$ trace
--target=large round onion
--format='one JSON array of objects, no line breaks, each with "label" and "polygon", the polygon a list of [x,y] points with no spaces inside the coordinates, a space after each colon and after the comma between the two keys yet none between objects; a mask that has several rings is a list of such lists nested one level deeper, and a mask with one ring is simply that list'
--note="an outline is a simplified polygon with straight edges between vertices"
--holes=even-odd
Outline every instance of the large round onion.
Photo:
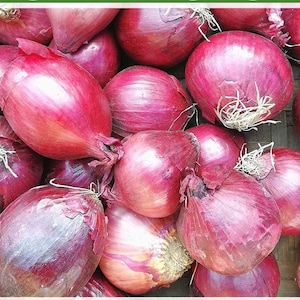
[{"label": "large round onion", "polygon": [[47,44],[51,41],[52,37],[52,28],[49,19],[44,8],[16,8],[7,4],[1,7],[0,14],[0,43],[3,44],[18,45],[17,38],[22,38],[27,39],[43,44]]},{"label": "large round onion", "polygon": [[[192,173],[186,177],[182,187],[183,198],[184,202],[180,210],[177,222],[178,234],[183,244],[194,259],[207,268],[215,272],[225,275],[239,275],[248,272],[256,266],[268,255],[272,252],[278,242],[281,235],[281,227],[279,210],[275,200],[267,196],[259,184],[254,178],[239,171],[233,170],[223,182],[221,186],[215,189],[208,189],[203,180]],[[184,183],[189,184],[186,188]]]},{"label": "large round onion", "polygon": [[[114,20],[116,36],[119,43],[128,56],[138,63],[161,68],[165,68],[174,66],[185,60],[204,37],[208,30],[208,24],[202,14],[193,17],[194,11],[189,8],[124,8]],[[202,33],[199,31],[199,27]]]},{"label": "large round onion", "polygon": [[177,235],[176,224],[176,218],[173,216],[162,218],[149,218],[138,214],[127,208],[115,205],[106,209],[106,214],[108,218],[108,223],[107,227],[108,233],[103,254],[100,261],[100,268],[107,279],[114,285],[120,289],[130,294],[139,295],[150,291],[159,287],[167,287],[172,283],[182,276],[185,271],[189,268],[193,261],[186,249],[184,248]]},{"label": "large round onion", "polygon": [[103,163],[113,161],[115,156],[108,146],[117,141],[109,137],[111,133],[112,123],[111,112],[107,98],[103,90],[92,76],[88,72],[66,57],[59,55],[51,49],[37,43],[21,39],[19,48],[24,53],[13,61],[7,69],[2,78],[1,90],[2,94],[1,101],[1,108],[7,120],[14,131],[28,146],[41,155],[55,159],[75,159],[87,157],[93,157],[103,161]]},{"label": "large round onion", "polygon": [[95,7],[91,8],[81,7],[73,8],[67,7],[61,8],[49,7],[45,9],[49,18],[53,32],[53,39],[57,47],[61,52],[66,53],[77,51],[81,45],[88,41],[108,26],[119,12],[120,8],[113,8]]},{"label": "large round onion", "polygon": [[216,121],[221,122],[224,126],[241,131],[252,129],[265,122],[272,122],[272,118],[278,114],[290,101],[293,93],[294,82],[291,65],[279,47],[266,38],[254,33],[236,30],[217,33],[210,37],[210,42],[204,41],[190,55],[186,65],[185,74],[187,86],[193,98],[198,104],[204,118],[213,123]]},{"label": "large round onion", "polygon": [[211,10],[215,18],[219,25],[222,30],[244,30],[253,32],[258,33],[268,38],[281,47],[285,46],[286,43],[289,39],[289,35],[285,31],[285,23],[282,17],[282,8],[264,8],[260,7],[252,8],[249,7],[245,8],[219,8],[212,8]]},{"label": "large round onion", "polygon": [[119,204],[127,207],[140,214],[150,217],[165,217],[174,213],[180,207],[180,193],[179,193],[181,182],[185,176],[185,172],[186,168],[194,168],[198,157],[199,147],[196,139],[193,134],[183,131],[150,130],[146,131],[142,131],[127,137],[122,140],[124,152],[123,156],[114,166],[114,180],[113,187],[107,191],[107,199],[110,204]]},{"label": "large round onion", "polygon": [[145,130],[182,130],[191,117],[193,111],[191,98],[181,83],[176,77],[156,68],[147,66],[136,65],[125,68],[114,76],[107,84],[104,89],[111,107],[113,122],[113,132],[118,136],[124,137],[130,134]]},{"label": "large round onion", "polygon": [[44,158],[33,151],[17,137],[7,122],[4,116],[0,114],[0,212],[20,195],[28,189],[40,184],[43,171]]},{"label": "large round onion", "polygon": [[103,252],[104,240],[107,234],[104,212],[102,204],[95,194],[87,190],[78,190],[71,188],[56,187],[49,185],[45,185],[32,188],[21,195],[0,214],[1,229],[0,242],[0,297],[31,297],[35,296],[46,297],[53,296],[58,297],[68,296],[73,297],[80,291],[92,276],[97,267]]},{"label": "large round onion", "polygon": [[199,293],[205,297],[276,297],[278,293],[280,281],[280,273],[278,264],[273,254],[270,254],[258,265],[247,273],[234,276],[223,275],[212,271],[199,264],[197,266],[193,279],[193,295]]}]

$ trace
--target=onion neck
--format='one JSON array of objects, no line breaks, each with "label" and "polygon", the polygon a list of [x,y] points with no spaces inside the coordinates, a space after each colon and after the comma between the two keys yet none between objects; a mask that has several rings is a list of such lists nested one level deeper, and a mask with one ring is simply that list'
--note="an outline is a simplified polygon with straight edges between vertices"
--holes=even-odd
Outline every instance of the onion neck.
[{"label": "onion neck", "polygon": [[20,21],[21,14],[20,9],[16,8],[10,7],[8,5],[4,5],[6,6],[0,7],[0,20],[4,21],[5,22],[13,22]]}]

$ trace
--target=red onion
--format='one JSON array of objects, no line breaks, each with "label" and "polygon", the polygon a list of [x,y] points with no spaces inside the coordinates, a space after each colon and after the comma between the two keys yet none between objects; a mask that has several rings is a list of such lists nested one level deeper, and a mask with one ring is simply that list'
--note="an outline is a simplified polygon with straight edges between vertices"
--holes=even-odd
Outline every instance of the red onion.
[{"label": "red onion", "polygon": [[126,297],[126,293],[125,293],[118,289],[109,282],[102,273],[98,271],[98,268],[84,287],[76,296],[77,297]]},{"label": "red onion", "polygon": [[49,8],[51,7],[45,9],[49,18],[53,32],[53,39],[57,47],[57,49],[64,53],[74,52],[78,50],[80,46],[87,42],[104,29],[111,23],[118,13],[120,9],[118,8],[101,8],[97,7],[89,8]]},{"label": "red onion", "polygon": [[[65,54],[67,57],[81,66],[91,73],[102,87],[118,72],[120,63],[120,51],[114,36],[110,28],[106,28],[96,35],[87,43],[82,45],[77,51],[70,53]],[[57,48],[53,39],[49,47]]]},{"label": "red onion", "polygon": [[136,65],[125,68],[114,76],[110,82],[108,82],[104,89],[110,104],[113,120],[113,132],[118,136],[124,137],[130,134],[145,130],[182,130],[192,116],[193,108],[191,98],[181,83],[176,77],[156,68],[147,66]]},{"label": "red onion", "polygon": [[296,92],[295,98],[294,98],[292,106],[292,113],[293,123],[296,134],[300,137],[300,89],[298,88]]},{"label": "red onion", "polygon": [[52,30],[50,22],[45,10],[41,8],[16,8],[7,4],[0,8],[0,43],[3,44],[18,45],[17,38],[22,38],[34,41],[43,44],[47,44],[51,41],[52,37]]},{"label": "red onion", "polygon": [[300,20],[300,13],[299,8],[283,8],[282,11],[282,17],[284,21],[285,29],[288,33],[290,37],[290,39],[286,45],[287,47],[285,48],[290,56],[295,59],[299,59],[300,57],[300,32],[298,24],[299,24]]},{"label": "red onion", "polygon": [[201,176],[204,182],[208,184],[209,188],[215,188],[222,183],[222,182],[228,175],[237,163],[242,146],[246,142],[243,134],[229,129],[211,124],[207,124],[203,123],[203,124],[188,128],[186,131],[194,134],[199,142],[200,149],[198,161],[195,170],[197,176]]},{"label": "red onion", "polygon": [[[177,222],[178,234],[183,244],[194,259],[207,268],[215,272],[225,275],[239,275],[248,272],[256,266],[268,255],[272,252],[279,240],[281,233],[281,227],[279,211],[275,200],[267,196],[259,184],[254,178],[239,171],[233,170],[218,189],[208,189],[203,180],[192,173],[186,177],[182,185],[182,191],[184,203],[180,210]],[[186,189],[185,184],[189,185]]]},{"label": "red onion", "polygon": [[59,297],[68,296],[73,297],[84,287],[95,271],[102,255],[104,243],[107,233],[104,211],[101,202],[94,193],[88,190],[80,189],[57,187],[49,185],[35,187],[22,194],[0,214],[1,229],[0,242],[0,296],[27,297],[39,296],[44,297],[54,296]]},{"label": "red onion", "polygon": [[185,175],[185,168],[194,168],[198,157],[199,148],[196,139],[193,134],[182,131],[148,130],[150,131],[142,131],[127,137],[122,140],[124,154],[120,160],[114,165],[114,181],[112,189],[107,189],[107,193],[103,194],[109,204],[119,204],[127,207],[138,213],[148,217],[166,217],[176,212],[180,205],[180,195],[179,193],[181,182]]},{"label": "red onion", "polygon": [[172,8],[168,9],[162,8],[125,8],[119,14],[114,21],[116,32],[116,36],[119,43],[128,56],[138,63],[161,68],[166,68],[174,66],[185,60],[204,37],[208,30],[208,22],[205,20],[211,16],[208,11],[204,9],[198,13],[194,10],[189,8]]},{"label": "red onion", "polygon": [[20,195],[24,192],[40,183],[43,171],[43,157],[42,157],[33,151],[17,137],[8,124],[5,118],[1,114],[0,119],[0,193],[0,214],[4,208],[5,208]]},{"label": "red onion", "polygon": [[105,244],[104,251],[99,264],[103,273],[110,282],[121,290],[133,295],[139,295],[160,287],[167,287],[183,275],[193,262],[189,254],[183,246],[178,238],[175,223],[175,217],[171,216],[163,218],[149,218],[138,214],[124,207],[118,206],[113,206],[106,209],[106,214],[108,218],[108,236]]},{"label": "red onion", "polygon": [[204,118],[213,123],[217,120],[226,127],[243,131],[254,129],[259,125],[266,122],[275,123],[271,119],[279,113],[290,101],[293,93],[294,83],[291,65],[281,50],[270,40],[257,34],[244,31],[227,31],[212,35],[209,42],[203,41],[190,55],[186,65],[185,74],[187,86],[193,98],[198,104]]},{"label": "red onion", "polygon": [[198,264],[194,275],[193,284],[193,288],[201,293],[205,297],[276,297],[278,293],[280,281],[280,274],[277,262],[273,254],[270,254],[258,265],[247,273],[234,276],[223,275],[212,271],[199,264]]},{"label": "red onion", "polygon": [[243,30],[258,33],[268,38],[281,47],[285,46],[285,45],[289,39],[289,35],[285,32],[284,25],[284,21],[282,17],[282,8],[259,8],[261,7],[252,8],[246,7],[248,8],[212,8],[211,11],[222,30]]},{"label": "red onion", "polygon": [[101,170],[95,169],[98,168],[93,165],[94,159],[92,158],[82,158],[84,159],[64,160],[47,160],[45,165],[44,178],[43,182],[47,184],[53,179],[55,179],[55,182],[64,185],[86,188],[90,188],[93,184],[97,185],[97,181],[101,182],[101,178],[100,176]]},{"label": "red onion", "polygon": [[240,170],[251,175],[258,180],[263,187],[277,203],[280,212],[282,227],[282,235],[300,235],[300,152],[296,150],[285,147],[276,148],[269,151],[266,150],[266,145],[243,155],[240,159],[239,164],[235,167]]},{"label": "red onion", "polygon": [[43,156],[54,159],[76,159],[88,157],[94,157],[107,166],[113,163],[118,155],[110,146],[119,142],[115,139],[110,137],[112,122],[111,112],[107,98],[103,90],[92,76],[85,70],[64,56],[60,56],[45,46],[25,40],[20,40],[20,48],[24,54],[12,62],[2,78],[2,99],[1,108],[9,124],[19,137],[33,150]]}]

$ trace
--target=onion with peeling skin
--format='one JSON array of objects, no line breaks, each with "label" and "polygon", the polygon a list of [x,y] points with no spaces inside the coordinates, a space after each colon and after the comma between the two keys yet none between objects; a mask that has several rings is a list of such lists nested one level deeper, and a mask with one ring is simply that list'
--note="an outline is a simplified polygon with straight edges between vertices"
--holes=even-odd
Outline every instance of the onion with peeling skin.
[{"label": "onion with peeling skin", "polygon": [[162,70],[153,67],[138,65],[134,65],[126,68],[116,74],[106,85],[104,89],[111,108],[113,123],[113,132],[118,136],[124,137],[137,132],[147,130],[182,130],[192,116],[194,111],[191,98],[179,80],[175,77]]},{"label": "onion with peeling skin", "polygon": [[64,53],[76,52],[83,44],[87,42],[104,29],[112,22],[121,9],[117,8],[104,8],[99,7],[89,8],[72,8],[67,7],[63,8],[45,8],[52,27],[54,41],[58,50]]},{"label": "onion with peeling skin", "polygon": [[100,262],[99,266],[106,278],[114,285],[123,291],[133,295],[139,295],[161,287],[167,287],[173,282],[180,278],[183,274],[192,265],[193,260],[178,238],[175,224],[176,219],[173,215],[165,218],[149,218],[135,213],[131,210],[124,207],[115,205],[106,209],[106,215],[108,218],[108,235]]},{"label": "onion with peeling skin", "polygon": [[0,240],[0,297],[31,297],[35,296],[46,297],[56,296],[54,297],[74,296],[80,291],[92,276],[97,267],[103,252],[104,242],[107,235],[106,221],[102,204],[97,195],[89,190],[59,187],[48,185],[35,187],[22,194],[0,214],[1,231]]},{"label": "onion with peeling skin", "polygon": [[254,178],[239,171],[233,170],[217,189],[209,189],[203,181],[192,172],[184,178],[181,191],[183,204],[180,209],[179,215],[176,223],[179,236],[183,244],[194,259],[207,268],[215,272],[225,275],[239,275],[248,272],[260,263],[265,257],[271,253],[277,244],[281,235],[281,226],[279,210],[275,200],[269,197]]}]

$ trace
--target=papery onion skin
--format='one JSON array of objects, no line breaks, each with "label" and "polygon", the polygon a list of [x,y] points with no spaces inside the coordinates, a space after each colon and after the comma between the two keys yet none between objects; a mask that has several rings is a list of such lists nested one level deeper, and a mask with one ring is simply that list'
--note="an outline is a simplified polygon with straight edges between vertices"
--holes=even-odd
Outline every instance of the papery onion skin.
[{"label": "papery onion skin", "polygon": [[195,169],[196,175],[202,177],[205,183],[211,188],[217,188],[232,170],[236,164],[240,155],[241,148],[246,142],[244,135],[242,133],[219,126],[211,124],[203,123],[189,128],[186,131],[194,134],[199,143],[200,149],[198,161]]},{"label": "papery onion skin", "polygon": [[281,233],[281,226],[278,206],[274,200],[266,195],[257,181],[252,177],[237,171],[233,170],[223,182],[221,186],[214,190],[207,189],[201,178],[191,174],[185,178],[188,184],[187,189],[183,188],[185,202],[180,210],[177,222],[178,234],[183,244],[194,259],[212,271],[225,275],[239,275],[248,272],[261,262],[264,258],[272,252],[279,240]]},{"label": "papery onion skin", "polygon": [[300,235],[300,152],[291,148],[283,147],[273,148],[273,151],[265,151],[258,160],[263,169],[254,176],[267,191],[276,202],[279,208],[282,226],[282,235]]},{"label": "papery onion skin", "polygon": [[198,157],[199,149],[197,141],[193,134],[182,131],[149,130],[139,132],[128,137],[122,140],[124,154],[120,160],[114,165],[114,182],[112,188],[108,191],[107,195],[103,195],[110,204],[117,204],[125,206],[144,216],[158,218],[168,216],[176,212],[180,205],[180,195],[179,193],[181,182],[185,175],[185,168],[194,168]]},{"label": "papery onion skin", "polygon": [[[74,52],[65,54],[69,59],[75,62],[84,68],[92,74],[95,78],[101,87],[103,88],[110,79],[118,72],[120,65],[120,50],[112,31],[111,28],[106,28],[94,36],[89,42],[82,45],[79,49]],[[56,48],[54,41],[53,39],[49,46],[55,48]]]},{"label": "papery onion skin", "polygon": [[101,201],[94,195],[88,192],[78,191],[71,188],[64,188],[45,185],[32,188],[20,196],[3,211],[0,216],[1,227],[0,246],[0,296],[24,297],[41,296],[46,297],[53,296],[57,297],[74,296],[84,287],[96,269],[103,251],[104,242],[107,234],[105,217]]},{"label": "papery onion skin", "polygon": [[[44,158],[33,151],[19,139],[10,127],[2,114],[0,117],[0,148],[1,150],[0,155],[1,159],[0,166],[0,212],[20,195],[28,189],[40,184],[43,171]],[[7,167],[5,162],[7,159]]]},{"label": "papery onion skin", "polygon": [[53,34],[53,38],[58,50],[64,53],[69,53],[77,51],[83,44],[91,39],[98,33],[107,27],[113,20],[119,12],[120,8],[74,8],[67,7],[63,8],[45,8],[52,27]]},{"label": "papery onion skin", "polygon": [[9,65],[13,60],[19,56],[19,51],[18,47],[11,45],[0,45],[0,82],[2,78],[2,77]]},{"label": "papery onion skin", "polygon": [[137,132],[147,130],[182,130],[191,117],[193,112],[192,105],[192,100],[182,84],[175,76],[171,75],[164,71],[157,68],[140,65],[136,65],[125,68],[115,75],[107,84],[104,89],[110,105],[113,119],[113,133],[119,136],[124,137]]},{"label": "papery onion skin", "polygon": [[[205,41],[199,44],[189,57],[186,65],[185,74],[187,87],[193,98],[198,104],[204,118],[212,123],[221,121],[216,111],[219,103],[221,109],[228,103],[239,98],[245,107],[267,107],[267,110],[263,109],[256,109],[254,115],[252,111],[249,116],[255,117],[255,121],[244,120],[245,124],[234,114],[230,110],[226,111],[230,117],[227,123],[223,122],[224,126],[241,131],[249,130],[274,117],[289,103],[293,94],[294,83],[291,65],[278,46],[266,38],[254,33],[243,31],[234,30],[217,33],[210,37],[210,42]],[[258,97],[262,103],[258,104]],[[270,107],[267,103],[275,105]],[[223,113],[222,118],[226,120]],[[273,63],[276,57],[276,64]],[[229,120],[234,118],[234,122]],[[240,117],[244,117],[243,113]]]},{"label": "papery onion skin", "polygon": [[205,297],[277,297],[280,283],[280,273],[278,264],[273,254],[270,254],[258,265],[247,273],[234,276],[227,276],[212,271],[199,264],[197,266],[193,279],[193,289]]},{"label": "papery onion skin", "polygon": [[33,150],[43,156],[54,159],[75,159],[87,157],[93,157],[102,159],[104,154],[103,143],[109,142],[109,137],[111,133],[112,123],[111,112],[107,98],[103,90],[92,76],[85,70],[67,58],[54,53],[51,49],[39,44],[25,40],[20,40],[20,48],[25,51],[23,55],[14,60],[3,76],[1,85],[2,91],[1,108],[9,124],[19,137]]},{"label": "papery onion skin", "polygon": [[113,286],[98,269],[97,269],[88,282],[84,287],[76,296],[77,297],[125,297],[128,295],[122,291]]},{"label": "papery onion skin", "polygon": [[270,39],[280,47],[284,47],[286,43],[289,39],[289,35],[285,31],[285,23],[282,17],[282,8],[260,8],[212,8],[211,11],[219,25],[222,30],[244,30],[253,32],[258,33]]},{"label": "papery onion skin", "polygon": [[[127,55],[137,63],[162,68],[168,68],[176,65],[185,60],[193,50],[204,38],[198,28],[201,24],[201,20],[196,17],[191,17],[193,13],[192,9],[178,8],[170,8],[170,10],[163,8],[126,8],[121,11],[114,21],[116,36],[119,43]],[[201,29],[205,35],[208,30],[208,26],[207,22],[203,22]]]},{"label": "papery onion skin", "polygon": [[44,8],[22,8],[21,9],[15,8],[11,8],[10,11],[15,10],[16,14],[4,13],[4,11],[9,11],[9,8],[2,7],[0,15],[0,43],[18,46],[17,38],[22,38],[34,41],[43,44],[47,44],[51,41],[52,37],[52,28],[49,19]]},{"label": "papery onion skin", "polygon": [[160,287],[167,287],[173,282],[180,278],[186,270],[188,270],[193,261],[189,254],[183,246],[178,238],[175,223],[176,219],[173,215],[165,218],[149,218],[135,213],[131,210],[124,207],[115,205],[106,209],[106,215],[108,218],[108,235],[100,262],[99,266],[106,278],[114,285],[125,292],[134,295],[140,295]]}]

